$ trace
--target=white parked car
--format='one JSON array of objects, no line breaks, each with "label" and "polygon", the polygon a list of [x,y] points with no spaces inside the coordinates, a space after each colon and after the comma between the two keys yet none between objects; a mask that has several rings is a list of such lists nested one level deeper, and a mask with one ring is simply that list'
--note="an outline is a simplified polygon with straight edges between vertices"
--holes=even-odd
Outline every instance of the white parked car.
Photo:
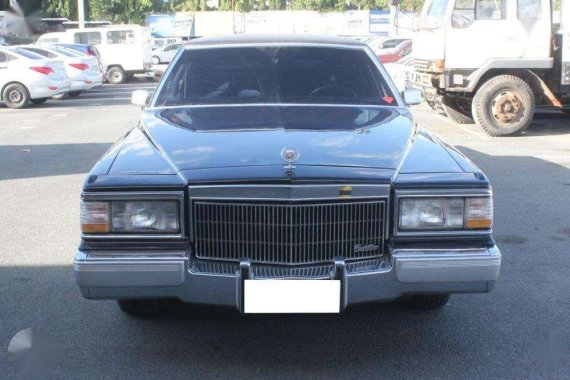
[{"label": "white parked car", "polygon": [[70,80],[70,90],[68,93],[69,96],[74,97],[79,96],[82,92],[102,85],[103,80],[103,76],[99,68],[98,63],[94,57],[85,56],[80,53],[63,48],[57,48],[41,47],[33,45],[26,45],[19,48],[41,55],[50,59],[59,60],[63,62],[67,75]]},{"label": "white parked car", "polygon": [[49,59],[20,48],[8,47],[0,46],[0,100],[6,105],[11,108],[24,108],[31,102],[35,104],[39,104],[43,103],[51,97],[68,92],[70,88],[70,82],[65,70],[63,62]]},{"label": "white parked car", "polygon": [[159,48],[153,51],[152,62],[155,65],[162,64],[166,64],[170,63],[180,48],[184,44],[180,43],[174,43],[161,48]]},{"label": "white parked car", "polygon": [[133,25],[113,25],[105,27],[78,29],[71,29],[65,32],[42,34],[36,43],[40,45],[49,44],[88,44],[96,46],[107,68],[106,78],[110,84],[119,84],[124,82],[129,75],[150,73],[152,64],[151,59],[152,54],[150,28]]}]

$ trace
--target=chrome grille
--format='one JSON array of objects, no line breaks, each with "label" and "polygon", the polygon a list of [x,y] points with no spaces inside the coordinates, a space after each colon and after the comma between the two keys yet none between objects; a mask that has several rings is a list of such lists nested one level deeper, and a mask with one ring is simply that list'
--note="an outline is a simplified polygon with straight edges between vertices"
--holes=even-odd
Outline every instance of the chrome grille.
[{"label": "chrome grille", "polygon": [[246,258],[256,263],[287,264],[285,265],[320,263],[330,261],[339,256],[348,259],[357,259],[381,256],[383,250],[384,230],[385,200],[376,200],[350,201],[273,202],[196,200],[192,201],[193,230],[196,258],[237,261]]},{"label": "chrome grille", "polygon": [[417,70],[422,71],[427,71],[429,67],[429,60],[415,59],[413,61],[414,68]]},{"label": "chrome grille", "polygon": [[[319,264],[312,266],[291,266],[259,265],[252,265],[251,268],[253,278],[313,278],[317,279],[330,278],[334,268],[334,264]],[[193,260],[190,269],[193,273],[204,274],[211,274],[227,276],[235,276],[239,269],[239,263],[231,262],[221,262],[209,260]],[[389,269],[390,262],[382,258],[367,259],[355,261],[346,263],[346,269],[348,273],[364,273]]]}]

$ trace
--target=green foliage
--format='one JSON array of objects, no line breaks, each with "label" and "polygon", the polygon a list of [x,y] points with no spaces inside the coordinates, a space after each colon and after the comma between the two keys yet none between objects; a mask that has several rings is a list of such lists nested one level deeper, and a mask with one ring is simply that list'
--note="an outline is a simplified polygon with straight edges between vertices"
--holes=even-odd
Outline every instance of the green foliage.
[{"label": "green foliage", "polygon": [[[215,9],[209,9],[205,0],[85,0],[85,15],[87,20],[107,20],[118,23],[129,23],[140,24],[144,23],[146,13],[155,13],[185,11],[204,11],[215,10],[228,11],[233,10],[243,12],[254,10],[283,10],[287,9],[300,10],[327,11],[362,10],[379,9],[389,9],[389,0],[257,0],[219,0],[219,6]],[[44,17],[64,17],[77,21],[77,0],[42,0],[42,8]],[[420,10],[424,0],[402,0],[399,7],[404,10]],[[555,5],[559,4],[559,0],[554,0]]]}]

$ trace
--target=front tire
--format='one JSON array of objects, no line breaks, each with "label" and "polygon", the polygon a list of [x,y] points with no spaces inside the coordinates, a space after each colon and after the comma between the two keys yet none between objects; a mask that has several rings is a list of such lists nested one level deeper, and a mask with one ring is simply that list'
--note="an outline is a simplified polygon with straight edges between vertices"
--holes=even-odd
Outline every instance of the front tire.
[{"label": "front tire", "polygon": [[68,96],[74,98],[80,96],[80,94],[83,92],[81,91],[71,91],[67,93]]},{"label": "front tire", "polygon": [[160,58],[157,56],[153,56],[152,59],[152,64],[154,65],[158,65],[162,62],[160,62]]},{"label": "front tire", "polygon": [[442,106],[444,111],[448,117],[454,121],[459,124],[473,124],[473,118],[471,108],[471,104],[472,102],[467,99],[462,99],[454,97],[444,97],[442,100]]},{"label": "front tire", "polygon": [[473,102],[472,111],[475,121],[491,136],[510,136],[518,134],[525,130],[530,124],[533,118],[535,106],[535,98],[531,87],[522,79],[518,77],[510,75],[501,75],[490,79],[481,86],[475,95]]},{"label": "front tire", "polygon": [[45,103],[48,99],[47,97],[43,98],[37,98],[29,100],[34,104],[37,105]]},{"label": "front tire", "polygon": [[5,87],[2,97],[4,102],[9,108],[16,109],[20,109],[24,108],[29,104],[30,100],[30,96],[28,91],[25,86],[15,83],[16,84],[11,84]]},{"label": "front tire", "polygon": [[110,84],[120,84],[125,82],[127,77],[127,75],[125,71],[120,67],[116,66],[109,68],[107,72],[107,79]]},{"label": "front tire", "polygon": [[450,294],[427,294],[423,295],[413,295],[404,301],[404,304],[409,308],[419,310],[430,310],[437,309],[441,308],[446,305],[450,298]]},{"label": "front tire", "polygon": [[163,312],[165,308],[165,304],[163,300],[150,299],[150,300],[125,299],[123,300],[117,300],[118,305],[123,312],[133,317],[138,318],[154,318],[160,316]]}]

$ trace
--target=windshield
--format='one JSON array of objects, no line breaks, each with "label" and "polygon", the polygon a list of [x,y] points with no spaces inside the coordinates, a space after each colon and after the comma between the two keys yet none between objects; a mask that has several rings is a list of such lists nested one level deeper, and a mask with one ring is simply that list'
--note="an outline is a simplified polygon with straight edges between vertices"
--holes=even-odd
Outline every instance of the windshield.
[{"label": "windshield", "polygon": [[449,0],[427,0],[424,4],[421,14],[420,23],[420,29],[436,29],[440,28],[443,24],[446,12],[447,7]]},{"label": "windshield", "polygon": [[395,105],[395,100],[385,80],[371,58],[362,50],[325,47],[249,47],[194,49],[186,50],[177,61],[162,87],[154,106],[207,104],[280,103]]}]

